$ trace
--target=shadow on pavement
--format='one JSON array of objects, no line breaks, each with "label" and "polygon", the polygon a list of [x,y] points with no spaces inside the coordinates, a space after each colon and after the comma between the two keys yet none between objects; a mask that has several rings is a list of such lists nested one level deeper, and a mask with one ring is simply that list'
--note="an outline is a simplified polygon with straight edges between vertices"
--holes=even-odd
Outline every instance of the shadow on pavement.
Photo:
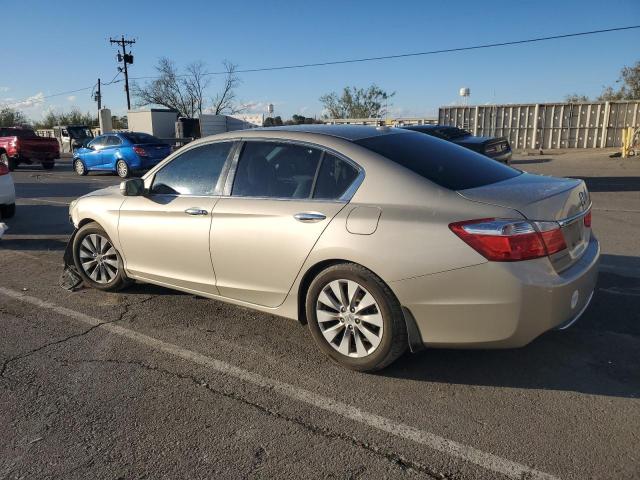
[{"label": "shadow on pavement", "polygon": [[538,164],[551,162],[554,158],[533,158],[535,159],[514,160],[510,161],[511,165],[517,165],[534,164]]},{"label": "shadow on pavement", "polygon": [[407,355],[380,373],[385,376],[440,383],[513,388],[570,391],[607,396],[640,398],[640,280],[602,273],[591,305],[582,318],[568,330],[548,332],[524,348],[508,350],[447,350],[429,349],[414,355]]},{"label": "shadow on pavement", "polygon": [[[14,235],[70,235],[74,229],[68,218],[68,207],[65,205],[18,205],[16,209],[16,215],[12,218],[5,221],[10,228],[5,234],[9,236]],[[3,239],[3,244],[7,240]]]},{"label": "shadow on pavement", "polygon": [[635,191],[640,191],[640,177],[634,176],[628,177],[570,177],[573,178],[578,178],[584,180],[590,192],[612,192]]}]

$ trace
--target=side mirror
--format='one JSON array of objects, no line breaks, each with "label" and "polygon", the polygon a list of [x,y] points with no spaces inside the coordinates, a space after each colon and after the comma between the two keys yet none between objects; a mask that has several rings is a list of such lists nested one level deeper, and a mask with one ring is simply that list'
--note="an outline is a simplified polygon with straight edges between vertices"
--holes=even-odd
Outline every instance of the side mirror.
[{"label": "side mirror", "polygon": [[140,178],[133,178],[121,182],[120,187],[120,191],[123,196],[142,196],[145,192],[144,181]]}]

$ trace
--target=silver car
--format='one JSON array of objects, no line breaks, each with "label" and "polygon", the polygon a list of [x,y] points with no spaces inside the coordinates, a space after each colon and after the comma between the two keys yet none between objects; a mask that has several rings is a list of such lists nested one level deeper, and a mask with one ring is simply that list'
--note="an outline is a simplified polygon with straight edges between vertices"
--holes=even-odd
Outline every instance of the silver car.
[{"label": "silver car", "polygon": [[547,330],[569,326],[588,306],[595,286],[600,248],[591,231],[591,203],[584,181],[527,174],[454,144],[415,132],[384,127],[318,125],[237,131],[201,139],[177,151],[142,177],[82,197],[71,204],[70,215],[77,229],[71,241],[73,260],[86,285],[102,290],[115,291],[134,281],[148,282],[284,316],[307,324],[320,349],[340,364],[361,371],[377,370],[390,364],[408,348],[414,351],[423,347],[501,348],[523,346]]}]

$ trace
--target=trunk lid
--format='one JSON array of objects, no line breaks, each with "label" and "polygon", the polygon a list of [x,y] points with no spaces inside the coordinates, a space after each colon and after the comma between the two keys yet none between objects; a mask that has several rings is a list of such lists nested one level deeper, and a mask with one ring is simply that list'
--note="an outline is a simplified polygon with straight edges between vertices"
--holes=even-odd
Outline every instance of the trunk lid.
[{"label": "trunk lid", "polygon": [[514,209],[531,221],[556,221],[560,226],[568,248],[551,256],[551,260],[555,268],[559,271],[569,267],[579,259],[587,248],[592,230],[585,225],[584,217],[591,207],[590,197],[584,181],[578,179],[560,178],[524,173],[516,177],[501,182],[470,189],[458,191],[460,195],[472,201]]},{"label": "trunk lid", "polygon": [[136,144],[135,146],[143,148],[147,152],[147,156],[152,159],[157,160],[163,159],[168,156],[171,152],[171,146],[167,144],[162,144],[157,143],[153,144]]}]

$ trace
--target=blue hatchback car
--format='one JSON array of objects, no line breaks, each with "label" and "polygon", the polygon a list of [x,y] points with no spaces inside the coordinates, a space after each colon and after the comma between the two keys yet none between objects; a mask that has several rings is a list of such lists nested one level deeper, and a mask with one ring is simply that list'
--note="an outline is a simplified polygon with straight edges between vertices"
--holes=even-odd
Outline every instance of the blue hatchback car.
[{"label": "blue hatchback car", "polygon": [[110,133],[99,136],[92,140],[83,148],[75,149],[73,163],[74,171],[79,175],[85,175],[91,171],[107,171],[116,172],[121,178],[128,178],[132,172],[150,169],[171,153],[171,146],[163,142],[159,139],[149,134],[137,132],[122,132],[120,133]]}]

